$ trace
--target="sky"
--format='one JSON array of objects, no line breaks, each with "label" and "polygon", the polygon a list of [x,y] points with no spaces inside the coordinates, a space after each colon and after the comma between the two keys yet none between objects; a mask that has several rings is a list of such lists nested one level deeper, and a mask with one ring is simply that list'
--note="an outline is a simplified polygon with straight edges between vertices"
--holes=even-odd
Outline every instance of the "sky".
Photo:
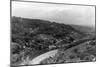
[{"label": "sky", "polygon": [[48,20],[52,22],[54,21],[55,22],[69,24],[73,24],[87,26],[93,26],[94,28],[95,24],[95,7],[90,6],[86,6],[72,5],[56,4],[39,3],[28,2],[24,2],[12,1],[12,8],[11,6],[12,10],[12,16],[22,17],[26,18],[39,19]]}]

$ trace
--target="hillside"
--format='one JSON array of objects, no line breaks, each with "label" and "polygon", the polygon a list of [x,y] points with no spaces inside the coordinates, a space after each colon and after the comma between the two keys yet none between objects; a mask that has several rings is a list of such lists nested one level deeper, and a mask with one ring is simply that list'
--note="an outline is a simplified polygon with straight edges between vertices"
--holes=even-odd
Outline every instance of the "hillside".
[{"label": "hillside", "polygon": [[86,26],[78,25],[72,25],[71,23],[71,26],[77,30],[78,30],[84,33],[91,33],[95,32],[95,28],[93,27]]},{"label": "hillside", "polygon": [[[78,40],[87,38],[89,39],[90,37],[94,39],[95,39],[95,36],[93,35],[89,35],[93,33],[91,33],[87,35],[84,32],[77,29],[76,30],[75,26],[69,25],[64,24],[55,22],[51,22],[46,20],[36,19],[23,18],[19,17],[12,17],[11,20],[11,58],[12,56],[11,61],[11,63],[14,64],[18,64],[24,61],[29,57],[29,59],[32,59],[46,52],[51,50],[56,49],[62,48],[62,46],[69,46],[67,47],[74,46],[69,44],[76,42],[74,41],[78,41]],[[83,29],[83,27],[81,28],[81,26],[76,26],[76,27],[82,29]],[[84,29],[85,31],[85,28]]]}]

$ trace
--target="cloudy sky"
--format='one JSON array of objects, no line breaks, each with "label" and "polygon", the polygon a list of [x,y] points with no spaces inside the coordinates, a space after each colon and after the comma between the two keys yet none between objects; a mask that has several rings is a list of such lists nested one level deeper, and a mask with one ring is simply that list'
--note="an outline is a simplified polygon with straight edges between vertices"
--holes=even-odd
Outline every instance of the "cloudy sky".
[{"label": "cloudy sky", "polygon": [[89,26],[95,26],[95,8],[90,6],[85,6],[71,5],[55,4],[38,3],[28,2],[21,2],[13,1],[12,4],[12,16],[22,17],[26,18],[41,19],[45,20],[54,21],[59,23],[72,24],[82,25]]}]

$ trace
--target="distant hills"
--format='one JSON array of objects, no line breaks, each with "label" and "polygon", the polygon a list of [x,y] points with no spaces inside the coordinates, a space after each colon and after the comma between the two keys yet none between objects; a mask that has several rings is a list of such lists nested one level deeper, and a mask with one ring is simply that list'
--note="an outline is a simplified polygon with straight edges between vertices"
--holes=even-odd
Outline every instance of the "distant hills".
[{"label": "distant hills", "polygon": [[[60,38],[58,37],[70,36],[68,35],[72,36],[72,35],[80,37],[78,36],[82,36],[86,33],[95,33],[95,29],[94,29],[90,27],[77,25],[74,25],[70,24],[72,25],[60,23],[47,21],[48,20],[34,19],[25,18],[17,17],[13,16],[12,19],[12,23],[11,21],[12,25],[11,23],[12,27],[12,34],[21,35],[30,35],[31,34],[33,36],[39,34],[46,34],[51,35],[55,37],[56,37]],[[72,34],[73,33],[75,34]]]},{"label": "distant hills", "polygon": [[41,34],[46,34],[51,35],[55,37],[59,37],[57,38],[71,35],[74,35],[72,34],[73,32],[76,36],[80,36],[85,34],[79,30],[76,29],[84,29],[80,27],[82,26],[68,25],[64,24],[55,22],[45,21],[47,20],[36,19],[32,19],[17,17],[12,17],[12,23],[11,21],[12,25],[11,23],[12,27],[12,34],[21,35],[26,35],[24,34],[29,35],[30,34],[34,36],[34,35]]},{"label": "distant hills", "polygon": [[84,33],[90,33],[95,32],[95,27],[84,26],[80,25],[73,25],[71,24],[72,27]]},{"label": "distant hills", "polygon": [[[40,43],[44,40],[45,40],[46,41],[46,45],[49,40],[50,42],[53,40],[54,42],[56,39],[56,42],[61,40],[65,40],[66,41],[71,42],[75,40],[85,38],[85,37],[87,38],[94,37],[95,39],[95,29],[88,27],[84,26],[74,25],[71,24],[71,25],[60,23],[48,21],[47,20],[35,19],[24,18],[18,17],[12,17],[11,26],[11,31],[12,35],[11,36],[12,42],[23,43],[23,42],[26,43],[32,41],[30,40],[34,40],[35,42],[39,41],[37,42]],[[48,39],[48,40],[46,40],[44,39]],[[52,40],[50,41],[49,38],[50,39]]]}]

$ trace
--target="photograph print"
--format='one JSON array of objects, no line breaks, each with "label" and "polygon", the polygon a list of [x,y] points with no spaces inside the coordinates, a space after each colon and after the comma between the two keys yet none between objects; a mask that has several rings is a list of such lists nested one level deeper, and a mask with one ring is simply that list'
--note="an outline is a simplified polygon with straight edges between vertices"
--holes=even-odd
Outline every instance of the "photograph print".
[{"label": "photograph print", "polygon": [[11,23],[10,21],[11,27],[11,34],[10,55],[10,64],[12,67],[15,66],[17,67],[22,66],[26,66],[43,65],[54,64],[71,63],[90,62],[95,62],[96,60],[96,29],[95,14],[95,10],[96,6],[94,5],[84,5],[60,3],[46,3],[42,2],[16,1],[11,1]]}]

